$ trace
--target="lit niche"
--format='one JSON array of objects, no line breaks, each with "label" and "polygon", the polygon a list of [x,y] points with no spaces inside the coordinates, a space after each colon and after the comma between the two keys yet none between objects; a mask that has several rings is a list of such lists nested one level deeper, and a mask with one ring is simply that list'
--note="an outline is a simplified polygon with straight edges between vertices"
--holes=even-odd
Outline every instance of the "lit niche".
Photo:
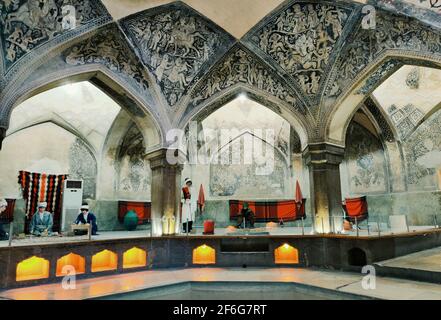
[{"label": "lit niche", "polygon": [[113,252],[106,249],[96,254],[92,257],[92,262],[91,271],[94,272],[101,272],[105,271],[116,270],[117,266],[117,254]]},{"label": "lit niche", "polygon": [[147,255],[146,251],[136,247],[134,247],[124,252],[123,257],[123,268],[125,269],[142,267],[146,266],[147,262]]},{"label": "lit niche", "polygon": [[69,254],[64,256],[57,260],[56,271],[56,276],[60,276],[71,275],[73,270],[74,270],[75,274],[84,274],[85,272],[85,261],[84,257],[81,256],[73,253],[69,253]]},{"label": "lit niche", "polygon": [[40,257],[32,256],[32,257],[22,261],[17,264],[16,273],[16,281],[26,281],[31,280],[44,279],[49,277],[49,261],[45,259]]},{"label": "lit niche", "polygon": [[193,264],[202,264],[200,265],[215,264],[216,262],[216,258],[215,249],[211,247],[204,244],[198,247],[193,250]]},{"label": "lit niche", "polygon": [[298,250],[292,246],[286,243],[274,250],[275,262],[277,264],[298,264],[299,262],[298,254]]}]

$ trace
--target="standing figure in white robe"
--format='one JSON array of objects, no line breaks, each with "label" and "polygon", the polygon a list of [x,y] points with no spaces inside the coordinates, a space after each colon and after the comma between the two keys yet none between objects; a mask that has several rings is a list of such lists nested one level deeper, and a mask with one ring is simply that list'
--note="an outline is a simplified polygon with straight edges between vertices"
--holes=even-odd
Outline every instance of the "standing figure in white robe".
[{"label": "standing figure in white robe", "polygon": [[192,197],[192,182],[190,178],[185,178],[185,184],[182,189],[182,194],[183,196],[181,201],[182,203],[182,219],[183,231],[184,233],[191,232],[193,224],[193,222],[195,219],[196,206],[194,200]]}]

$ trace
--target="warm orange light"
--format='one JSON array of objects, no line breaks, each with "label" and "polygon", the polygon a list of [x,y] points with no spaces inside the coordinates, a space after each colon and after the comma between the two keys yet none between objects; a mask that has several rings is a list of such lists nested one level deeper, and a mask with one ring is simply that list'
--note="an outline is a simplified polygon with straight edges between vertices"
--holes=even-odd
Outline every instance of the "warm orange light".
[{"label": "warm orange light", "polygon": [[92,256],[92,266],[91,268],[92,272],[100,272],[104,271],[115,270],[117,267],[117,255],[113,252],[108,250],[104,250]]},{"label": "warm orange light", "polygon": [[226,228],[227,232],[234,232],[238,229],[234,226],[229,226]]},{"label": "warm orange light", "polygon": [[266,228],[277,228],[278,226],[278,224],[274,222],[269,222],[266,224]]},{"label": "warm orange light", "polygon": [[27,259],[17,264],[16,273],[16,281],[23,281],[40,279],[49,278],[49,261],[43,258],[34,256]]},{"label": "warm orange light", "polygon": [[215,264],[216,257],[215,256],[215,249],[211,248],[211,247],[204,244],[198,247],[193,250],[193,264]]},{"label": "warm orange light", "polygon": [[299,263],[298,254],[298,250],[295,248],[286,243],[276,249],[275,250],[274,255],[275,253],[275,263],[278,264],[297,264]]},{"label": "warm orange light", "polygon": [[146,266],[147,257],[147,253],[143,250],[136,247],[133,247],[133,248],[126,251],[123,255],[123,267],[124,269],[131,268],[142,267]]},{"label": "warm orange light", "polygon": [[75,271],[75,274],[84,274],[85,272],[85,260],[82,256],[72,253],[69,254],[64,256],[57,260],[56,272],[56,276],[64,276],[70,274],[70,270],[64,270],[64,273],[62,269],[66,266],[72,266]]}]

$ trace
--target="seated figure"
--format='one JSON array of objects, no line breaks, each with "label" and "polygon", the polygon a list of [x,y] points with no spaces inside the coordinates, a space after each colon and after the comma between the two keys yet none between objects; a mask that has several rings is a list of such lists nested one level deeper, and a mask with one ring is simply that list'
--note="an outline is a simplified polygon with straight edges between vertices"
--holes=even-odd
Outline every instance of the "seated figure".
[{"label": "seated figure", "polygon": [[[79,214],[77,218],[74,223],[77,224],[91,224],[92,228],[91,227],[92,235],[97,235],[98,227],[96,221],[96,216],[91,212],[89,212],[89,207],[87,204],[83,204],[80,209],[81,212]],[[77,235],[81,234],[81,230],[75,230],[75,234]]]},{"label": "seated figure", "polygon": [[47,202],[42,202],[38,204],[38,209],[36,213],[32,217],[29,229],[30,234],[37,236],[48,236],[52,235],[53,219],[52,214],[46,210],[47,206]]},{"label": "seated figure", "polygon": [[[3,229],[3,227],[1,221],[0,222],[0,240],[7,240],[9,236],[8,235]],[[2,199],[0,201],[0,215],[4,212],[6,211],[7,205],[8,205],[6,200]]]},{"label": "seated figure", "polygon": [[244,221],[245,219],[245,223],[244,228],[250,227],[248,228],[254,228],[255,216],[254,212],[250,209],[247,202],[244,202],[243,207],[241,211],[238,216],[237,225],[238,228],[241,228]]}]

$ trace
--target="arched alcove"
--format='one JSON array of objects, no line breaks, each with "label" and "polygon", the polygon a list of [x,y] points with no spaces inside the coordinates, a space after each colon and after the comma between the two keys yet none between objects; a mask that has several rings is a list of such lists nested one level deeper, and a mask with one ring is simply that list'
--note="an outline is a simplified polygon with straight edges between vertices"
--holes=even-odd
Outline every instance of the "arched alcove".
[{"label": "arched alcove", "polygon": [[70,253],[62,257],[57,260],[56,271],[56,276],[59,276],[72,275],[71,271],[74,270],[74,275],[80,274],[84,274],[85,272],[85,258],[81,256],[74,253]]},{"label": "arched alcove", "polygon": [[[292,178],[292,155],[299,152],[300,139],[295,129],[280,114],[250,99],[244,94],[207,114],[204,118],[196,118],[196,131],[200,138],[197,145],[198,157],[196,165],[185,165],[182,176],[191,176],[195,185],[203,184],[213,197],[236,197],[261,198],[267,196],[270,189],[275,193],[274,198],[284,198],[292,194],[291,182]],[[255,187],[252,191],[245,188],[247,183]],[[262,192],[257,191],[256,186],[261,186]],[[221,189],[222,185],[232,190]],[[255,161],[262,155],[262,161]],[[189,129],[191,135],[194,127]],[[190,126],[195,126],[192,122]],[[264,157],[268,157],[267,162]],[[301,171],[296,173],[301,175]]]},{"label": "arched alcove", "polygon": [[274,255],[275,263],[278,264],[298,264],[299,262],[299,254],[298,249],[286,243],[279,247],[274,250]]},{"label": "arched alcove", "polygon": [[[441,171],[439,139],[441,135],[439,128],[441,97],[438,88],[441,81],[441,70],[413,65],[403,65],[375,89],[365,103],[355,113],[346,131],[346,158],[341,169],[343,197],[366,195],[370,211],[379,215],[382,222],[388,222],[388,215],[406,215],[410,225],[432,225],[435,215],[440,209]],[[360,156],[349,156],[358,152]]]},{"label": "arched alcove", "polygon": [[136,247],[134,247],[124,252],[123,257],[123,267],[124,269],[137,268],[146,266],[147,262],[147,253],[146,251]]},{"label": "arched alcove", "polygon": [[43,258],[35,256],[29,258],[22,261],[17,264],[16,269],[16,281],[26,281],[33,280],[44,279],[49,277],[49,261]]},{"label": "arched alcove", "polygon": [[355,247],[355,248],[350,249],[347,254],[348,258],[348,264],[351,266],[357,266],[361,267],[367,265],[367,259],[365,251],[359,248]]},{"label": "arched alcove", "polygon": [[126,199],[133,197],[135,198],[139,197],[150,198],[151,188],[151,170],[148,161],[144,159],[146,143],[140,130],[135,123],[130,123],[128,128],[120,142],[115,161],[115,167],[118,177],[116,188],[119,196]]},{"label": "arched alcove", "polygon": [[118,262],[118,259],[117,254],[111,251],[106,249],[106,250],[101,251],[92,256],[92,260],[91,271],[94,272],[100,272],[107,271],[116,270]]},{"label": "arched alcove", "polygon": [[[88,201],[99,222],[101,231],[113,230],[119,227],[116,213],[109,220],[110,210],[117,210],[117,200],[133,200],[150,201],[149,163],[142,158],[147,148],[153,147],[161,141],[161,135],[152,116],[132,99],[107,76],[98,72],[93,76],[87,73],[76,75],[71,78],[52,82],[29,91],[17,100],[20,104],[13,109],[10,117],[9,126],[0,157],[0,162],[6,161],[0,170],[8,170],[0,182],[0,192],[3,197],[20,199],[21,195],[16,183],[19,170],[61,174],[68,174],[70,179],[83,179],[83,201]],[[23,232],[21,223],[22,213],[15,214],[17,222],[14,227],[19,232]],[[113,181],[115,164],[120,169],[121,175],[116,175],[117,179]],[[121,194],[113,192],[113,188],[124,190]],[[140,181],[136,181],[141,171],[143,171]],[[57,226],[53,231],[59,231]],[[24,154],[25,149],[30,151]]]},{"label": "arched alcove", "polygon": [[[344,145],[344,140],[346,132],[352,118],[360,106],[370,93],[378,100],[379,98],[378,94],[382,92],[381,87],[385,89],[385,97],[394,97],[401,91],[400,99],[404,99],[409,96],[409,92],[405,93],[406,90],[416,90],[411,88],[411,81],[393,89],[394,94],[386,93],[388,84],[392,83],[404,73],[410,74],[412,68],[423,68],[420,66],[431,66],[428,69],[436,70],[441,68],[434,57],[428,58],[406,52],[410,55],[403,62],[399,62],[402,57],[397,57],[392,53],[387,53],[373,61],[357,74],[358,82],[354,83],[345,94],[341,95],[328,110],[326,116],[326,125],[322,128],[327,140]],[[435,89],[424,98],[433,97],[434,92],[439,91]],[[390,104],[385,109],[385,113],[391,113]],[[410,62],[414,64],[407,65],[405,62]],[[435,85],[437,81],[432,81]],[[392,81],[387,82],[390,78]],[[405,76],[405,82],[407,77]]]},{"label": "arched alcove", "polygon": [[[208,113],[200,114],[192,120],[187,128],[188,143],[185,147],[189,154],[197,152],[198,158],[189,156],[182,172],[182,184],[184,178],[189,177],[193,180],[193,192],[197,200],[200,185],[204,187],[206,203],[205,219],[210,218],[215,220],[217,226],[229,226],[229,200],[248,200],[252,201],[269,200],[293,199],[295,185],[297,180],[302,184],[304,195],[307,195],[309,176],[302,160],[301,150],[302,140],[297,131],[283,116],[275,105],[267,106],[250,98],[248,94],[242,93],[235,98],[213,108]],[[192,137],[199,137],[197,143]]]},{"label": "arched alcove", "polygon": [[388,181],[389,181],[385,151],[381,141],[373,125],[363,112],[357,112],[348,129],[347,133],[345,155],[342,164],[342,194],[347,197],[363,194],[380,193],[388,192]]},{"label": "arched alcove", "polygon": [[205,244],[204,244],[194,249],[193,250],[193,256],[192,258],[193,264],[202,265],[216,264],[216,253],[215,249]]}]

